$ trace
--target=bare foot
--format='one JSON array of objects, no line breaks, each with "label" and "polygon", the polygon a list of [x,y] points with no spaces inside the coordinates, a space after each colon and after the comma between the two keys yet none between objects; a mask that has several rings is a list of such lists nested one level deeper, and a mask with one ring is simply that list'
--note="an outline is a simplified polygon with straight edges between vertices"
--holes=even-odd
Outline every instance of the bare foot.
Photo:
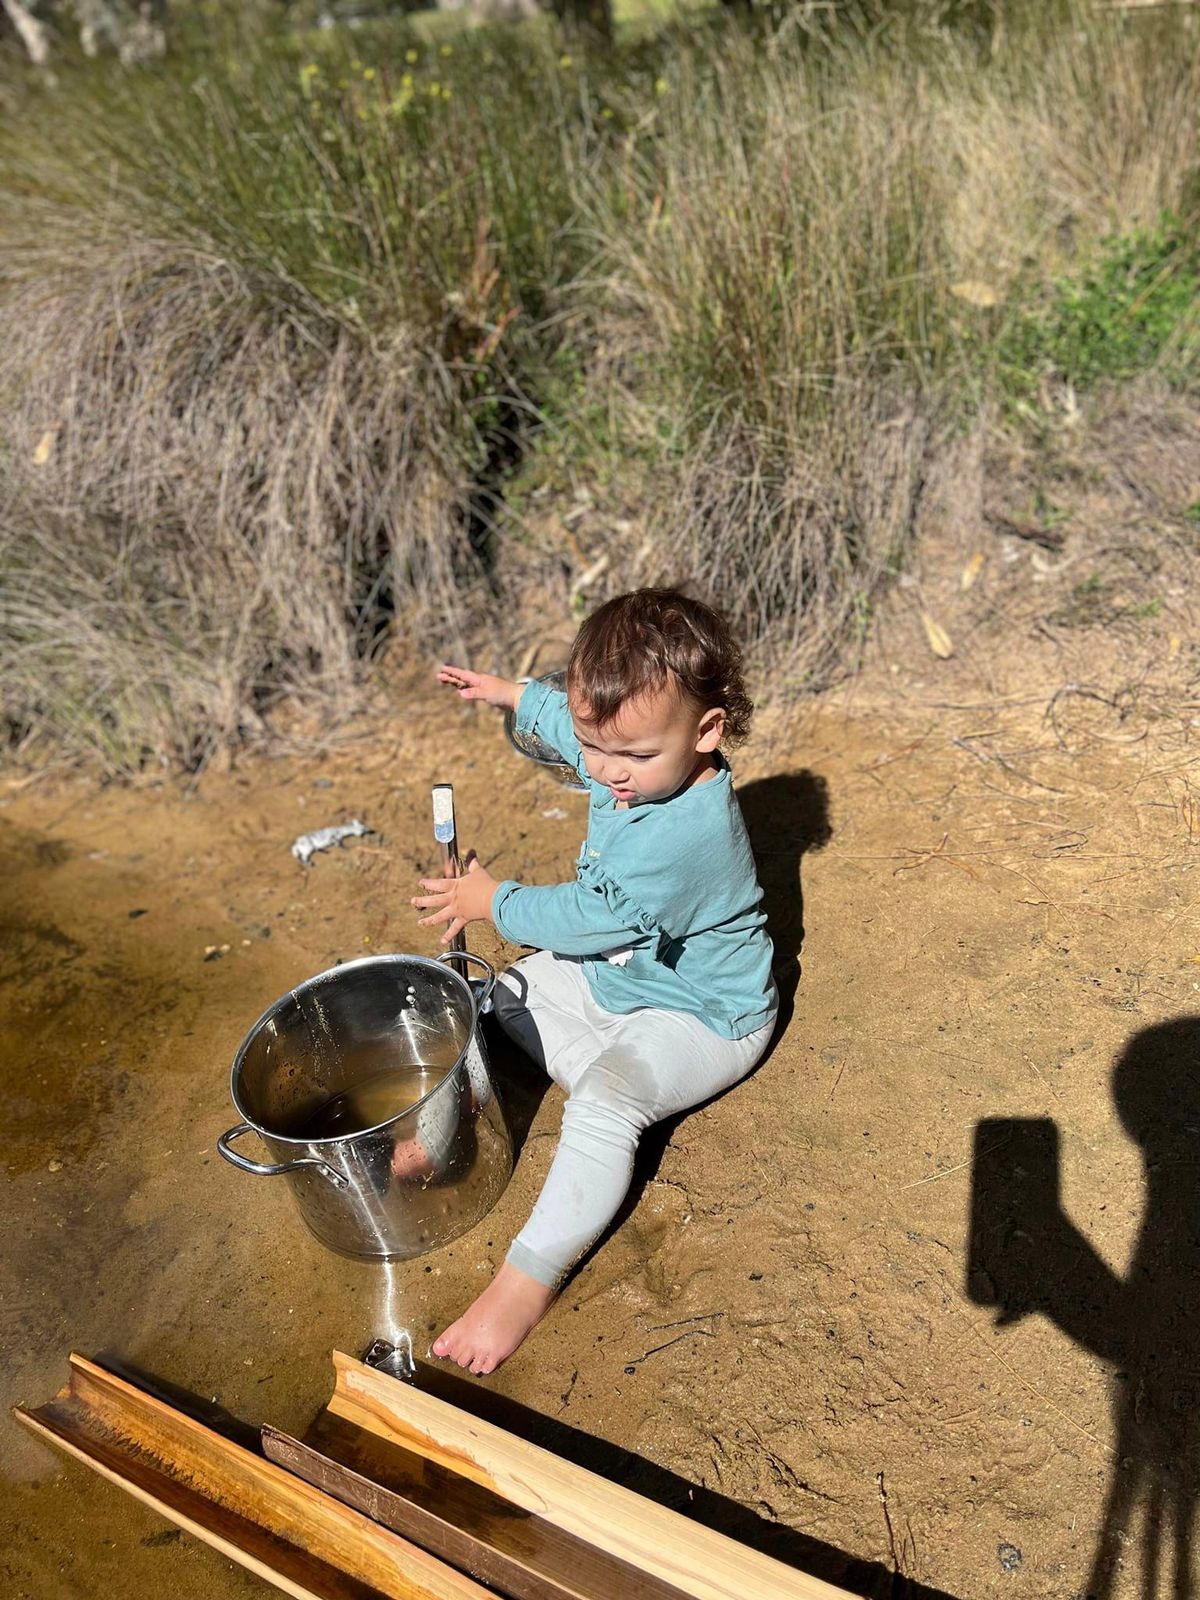
[{"label": "bare foot", "polygon": [[442,1333],[432,1346],[433,1355],[449,1358],[478,1376],[491,1373],[517,1349],[556,1298],[556,1291],[546,1287],[505,1261],[491,1283],[458,1320]]}]

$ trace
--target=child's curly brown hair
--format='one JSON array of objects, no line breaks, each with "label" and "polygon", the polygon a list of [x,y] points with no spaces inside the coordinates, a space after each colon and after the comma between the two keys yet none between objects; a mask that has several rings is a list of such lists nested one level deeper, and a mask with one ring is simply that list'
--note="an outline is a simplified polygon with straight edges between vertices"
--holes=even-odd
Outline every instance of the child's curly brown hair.
[{"label": "child's curly brown hair", "polygon": [[589,720],[601,727],[613,721],[624,704],[673,682],[703,710],[720,707],[725,713],[724,743],[736,744],[746,737],[754,707],[744,688],[742,652],[723,616],[712,607],[671,588],[643,588],[610,599],[586,620],[573,643],[567,670],[567,692],[587,707]]}]

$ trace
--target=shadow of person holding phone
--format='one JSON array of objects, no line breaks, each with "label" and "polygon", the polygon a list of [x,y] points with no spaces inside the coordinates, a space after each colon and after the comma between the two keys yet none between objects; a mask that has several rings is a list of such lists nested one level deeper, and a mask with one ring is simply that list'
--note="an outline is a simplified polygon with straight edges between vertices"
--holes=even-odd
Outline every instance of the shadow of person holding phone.
[{"label": "shadow of person holding phone", "polygon": [[1051,1119],[986,1118],[976,1128],[967,1290],[974,1303],[998,1308],[998,1326],[1039,1311],[1082,1346],[1112,1366],[1116,1454],[1101,1530],[1085,1595],[1088,1600],[1110,1600],[1122,1565],[1141,1547],[1140,1595],[1192,1600],[1196,1593],[1196,1500],[1200,1490],[1200,1016],[1186,1016],[1143,1030],[1128,1043],[1113,1072],[1112,1092],[1123,1128],[1143,1148],[1146,1182],[1142,1224],[1126,1275],[1115,1274],[1065,1213],[1060,1200],[1058,1129]]}]

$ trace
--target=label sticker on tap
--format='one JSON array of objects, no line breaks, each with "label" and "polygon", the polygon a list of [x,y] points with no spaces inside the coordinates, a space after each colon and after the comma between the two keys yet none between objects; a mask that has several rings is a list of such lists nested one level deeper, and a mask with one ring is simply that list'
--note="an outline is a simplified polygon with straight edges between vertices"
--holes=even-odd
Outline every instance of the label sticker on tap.
[{"label": "label sticker on tap", "polygon": [[456,834],[454,811],[453,786],[448,784],[439,784],[432,787],[432,800],[434,835],[437,842],[443,844],[453,843]]}]

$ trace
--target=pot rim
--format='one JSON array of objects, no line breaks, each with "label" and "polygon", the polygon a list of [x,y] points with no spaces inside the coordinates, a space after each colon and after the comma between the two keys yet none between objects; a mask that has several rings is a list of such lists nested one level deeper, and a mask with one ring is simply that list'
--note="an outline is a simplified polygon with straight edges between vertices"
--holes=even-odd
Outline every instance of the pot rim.
[{"label": "pot rim", "polygon": [[[273,1002],[247,1030],[236,1051],[230,1075],[231,1098],[238,1115],[260,1136],[281,1143],[303,1148],[332,1146],[350,1143],[359,1138],[380,1131],[417,1112],[461,1066],[477,1029],[479,1013],[474,992],[465,978],[446,962],[420,955],[393,952],[375,954],[340,963],[295,985]],[[401,962],[434,968],[465,988],[474,1019],[462,1049],[453,1064],[419,1100],[396,1115],[352,1134],[334,1135],[316,1139],[299,1138],[276,1132],[264,1126],[247,1112],[238,1095],[238,1079],[249,1046],[264,1026],[285,1006],[322,981],[351,970],[372,966],[387,966]]]}]

